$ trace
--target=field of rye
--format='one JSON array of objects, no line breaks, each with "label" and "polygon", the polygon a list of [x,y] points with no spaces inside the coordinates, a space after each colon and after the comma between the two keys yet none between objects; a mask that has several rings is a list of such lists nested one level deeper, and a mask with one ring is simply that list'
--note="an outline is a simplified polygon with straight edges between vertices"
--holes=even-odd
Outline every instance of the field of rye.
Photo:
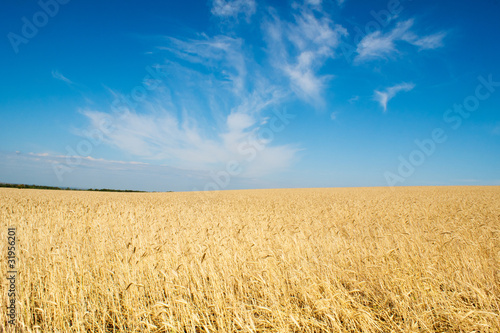
[{"label": "field of rye", "polygon": [[[7,227],[16,227],[18,271],[16,310],[17,332],[500,332],[500,187],[411,187],[391,189],[387,188],[299,189],[228,191],[213,193],[111,193],[68,191],[0,189],[0,270],[3,276],[7,273]],[[7,280],[2,278],[0,285],[1,302],[0,327],[9,328],[5,308],[7,304]]]}]

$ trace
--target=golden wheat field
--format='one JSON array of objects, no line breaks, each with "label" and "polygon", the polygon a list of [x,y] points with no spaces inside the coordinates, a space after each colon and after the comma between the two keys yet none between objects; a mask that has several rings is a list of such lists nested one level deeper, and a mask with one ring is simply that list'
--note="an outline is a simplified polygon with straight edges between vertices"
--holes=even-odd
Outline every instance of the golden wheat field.
[{"label": "golden wheat field", "polygon": [[[1,254],[7,257],[7,227],[16,227],[18,265],[16,331],[23,332],[500,332],[500,187],[409,187],[396,189],[384,188],[298,189],[170,193],[110,193],[67,191],[0,189]],[[1,279],[2,308],[7,305],[7,280]],[[4,332],[7,325],[6,311],[2,310],[0,320]],[[7,273],[6,260],[1,259],[0,270]]]}]

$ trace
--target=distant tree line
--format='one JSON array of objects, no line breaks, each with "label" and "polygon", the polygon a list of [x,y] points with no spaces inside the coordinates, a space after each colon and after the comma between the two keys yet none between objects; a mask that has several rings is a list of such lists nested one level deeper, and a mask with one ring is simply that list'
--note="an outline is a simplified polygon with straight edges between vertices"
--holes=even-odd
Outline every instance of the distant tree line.
[{"label": "distant tree line", "polygon": [[134,192],[145,193],[146,191],[127,190],[120,190],[112,189],[108,189],[104,188],[106,189],[88,189],[88,191],[94,191],[111,192]]},{"label": "distant tree line", "polygon": [[[87,191],[91,191],[114,192],[130,192],[145,193],[146,191],[123,190],[109,189],[78,189],[66,187],[42,186],[38,185],[16,184],[4,183],[0,183],[0,187],[8,188],[29,189],[36,189],[59,190],[64,190]],[[172,191],[167,191],[170,192]]]}]

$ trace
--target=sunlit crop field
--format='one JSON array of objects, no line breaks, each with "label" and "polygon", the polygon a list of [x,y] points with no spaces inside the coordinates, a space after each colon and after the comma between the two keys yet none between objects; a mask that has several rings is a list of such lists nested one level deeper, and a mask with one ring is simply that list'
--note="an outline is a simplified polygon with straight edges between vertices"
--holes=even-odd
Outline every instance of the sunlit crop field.
[{"label": "sunlit crop field", "polygon": [[[212,193],[117,193],[0,189],[1,273],[7,272],[7,227],[16,227],[18,264],[17,299],[17,331],[34,332],[473,332],[500,332],[500,187],[416,187],[405,188],[296,189],[231,191]],[[6,328],[7,280],[1,280],[2,307],[0,325]]]}]

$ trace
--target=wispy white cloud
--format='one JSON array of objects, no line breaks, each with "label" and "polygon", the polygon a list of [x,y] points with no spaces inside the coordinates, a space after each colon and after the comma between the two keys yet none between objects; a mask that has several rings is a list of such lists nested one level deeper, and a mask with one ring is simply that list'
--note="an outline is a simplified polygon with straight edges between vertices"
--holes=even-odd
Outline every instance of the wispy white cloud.
[{"label": "wispy white cloud", "polygon": [[[150,93],[150,97],[136,108],[126,107],[119,112],[85,109],[80,112],[90,121],[90,129],[98,129],[103,120],[113,125],[113,130],[103,134],[107,144],[140,158],[155,161],[163,161],[174,167],[193,170],[223,170],[227,161],[237,160],[244,169],[238,176],[247,177],[273,172],[290,164],[298,148],[288,145],[276,145],[270,140],[259,138],[259,133],[270,130],[266,121],[273,116],[272,109],[287,99],[286,89],[263,78],[262,70],[252,57],[246,55],[241,39],[224,36],[209,37],[203,34],[199,39],[184,40],[167,38],[168,45],[159,49],[169,52],[168,61],[160,65],[169,74],[162,86]],[[118,99],[120,94],[114,92]]]},{"label": "wispy white cloud", "polygon": [[322,0],[305,0],[305,3],[312,6],[320,6],[322,4]]},{"label": "wispy white cloud", "polygon": [[[92,122],[91,127],[96,128],[105,118],[113,124],[113,130],[105,135],[105,142],[133,155],[153,161],[162,161],[173,167],[192,170],[224,170],[226,162],[233,160],[238,161],[244,169],[239,176],[245,177],[257,176],[256,171],[262,174],[266,174],[276,171],[276,167],[283,168],[289,165],[297,150],[294,146],[286,145],[277,146],[264,139],[259,139],[259,132],[266,127],[256,121],[256,117],[249,114],[239,113],[232,113],[227,116],[225,129],[213,138],[203,134],[203,129],[196,124],[190,126],[188,121],[180,122],[169,113],[141,115],[136,113],[129,113],[109,119],[110,114],[87,110],[83,112]],[[248,161],[249,156],[253,159]],[[245,148],[248,153],[243,152]]]},{"label": "wispy white cloud", "polygon": [[169,51],[181,59],[196,64],[200,64],[211,70],[218,68],[225,67],[219,71],[220,79],[225,80],[233,85],[234,91],[240,93],[244,91],[247,72],[247,61],[242,51],[243,41],[241,38],[235,38],[227,36],[216,36],[211,38],[203,34],[200,39],[181,40],[176,38],[168,38],[170,45],[158,47],[159,49]]},{"label": "wispy white cloud", "polygon": [[[293,91],[301,98],[307,101],[316,103],[321,102],[321,94],[326,81],[332,77],[331,75],[319,75],[318,70],[322,67],[326,60],[336,56],[335,51],[339,44],[341,37],[347,35],[347,30],[340,25],[334,23],[324,12],[318,10],[314,11],[307,5],[297,7],[293,22],[283,22],[276,14],[271,12],[272,18],[265,24],[265,28],[270,56],[275,66],[281,70],[289,80]],[[320,4],[315,1],[312,5]]]},{"label": "wispy white cloud", "polygon": [[375,91],[374,100],[375,100],[380,103],[384,110],[385,113],[386,111],[388,102],[397,94],[402,91],[409,91],[411,90],[416,86],[412,83],[402,83],[391,87],[389,87],[383,91]]},{"label": "wispy white cloud", "polygon": [[[43,153],[37,153],[29,152],[25,154],[25,155],[37,158],[48,158],[50,162],[56,163],[67,164],[67,160],[74,160],[78,159],[84,161],[97,161],[105,163],[113,164],[136,165],[148,165],[148,163],[139,162],[135,161],[126,161],[112,160],[100,158],[94,158],[91,156],[69,155],[52,154],[47,152]],[[23,153],[17,151],[18,155]]]},{"label": "wispy white cloud", "polygon": [[434,34],[427,36],[426,36],[419,38],[415,36],[405,36],[408,38],[406,41],[414,45],[419,47],[420,50],[431,49],[433,49],[438,48],[443,46],[443,40],[447,33],[441,32]]},{"label": "wispy white cloud", "polygon": [[213,15],[221,17],[231,17],[236,18],[238,15],[243,14],[247,20],[256,12],[256,4],[255,0],[213,0],[212,5],[211,11]]},{"label": "wispy white cloud", "polygon": [[57,79],[58,80],[62,81],[70,85],[72,85],[75,83],[69,79],[62,74],[58,71],[57,70],[53,70],[51,73],[53,78]]},{"label": "wispy white cloud", "polygon": [[443,40],[446,34],[442,32],[426,36],[420,37],[415,33],[410,30],[414,24],[414,20],[411,19],[406,21],[400,22],[389,32],[384,34],[379,30],[372,33],[364,37],[357,46],[357,52],[358,54],[355,59],[355,62],[365,61],[380,58],[385,58],[397,52],[396,42],[400,42],[403,41],[418,47],[419,50],[430,49],[434,49],[443,46]]}]

